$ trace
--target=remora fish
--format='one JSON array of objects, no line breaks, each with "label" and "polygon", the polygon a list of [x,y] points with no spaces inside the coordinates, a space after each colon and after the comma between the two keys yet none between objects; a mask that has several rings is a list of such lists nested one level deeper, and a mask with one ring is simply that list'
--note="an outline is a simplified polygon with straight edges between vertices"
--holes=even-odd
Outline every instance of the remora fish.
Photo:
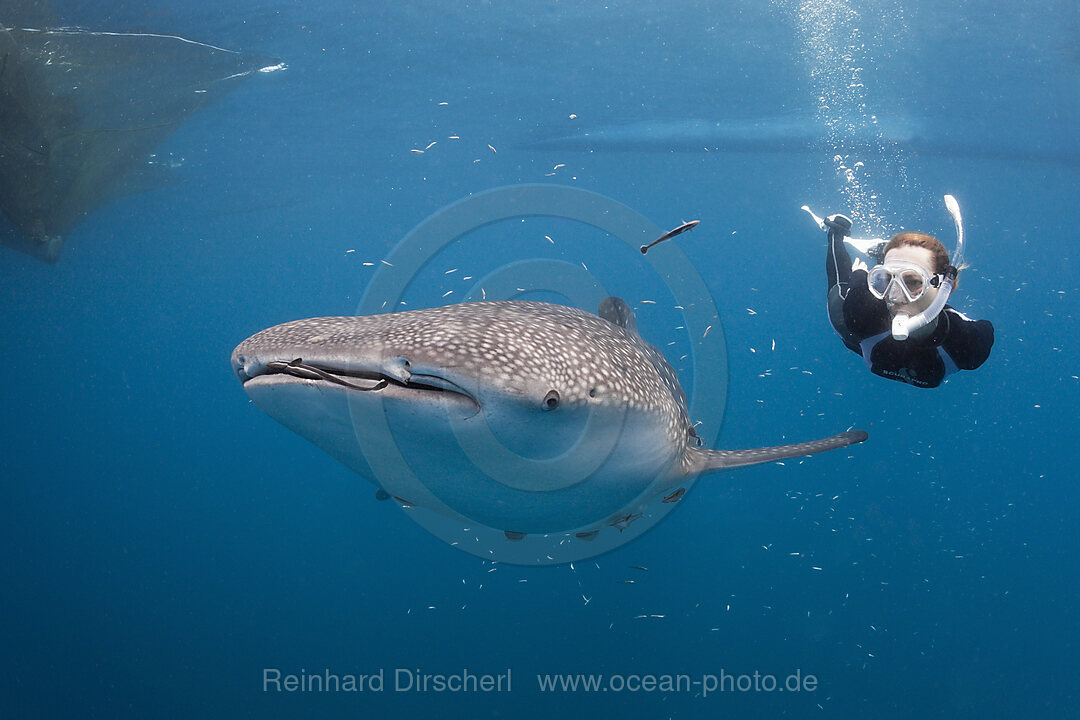
[{"label": "remora fish", "polygon": [[527,301],[478,302],[371,316],[304,319],[272,327],[245,340],[232,353],[232,366],[248,395],[263,411],[405,502],[425,506],[424,498],[403,496],[401,477],[387,477],[385,459],[399,456],[423,486],[413,486],[463,516],[518,538],[524,533],[577,533],[579,537],[610,527],[620,528],[639,515],[642,500],[670,496],[683,483],[699,474],[821,452],[866,440],[866,432],[850,431],[812,442],[744,450],[710,450],[699,447],[676,373],[659,352],[637,335],[633,312],[624,301],[610,297],[601,304],[599,316],[567,306]]}]

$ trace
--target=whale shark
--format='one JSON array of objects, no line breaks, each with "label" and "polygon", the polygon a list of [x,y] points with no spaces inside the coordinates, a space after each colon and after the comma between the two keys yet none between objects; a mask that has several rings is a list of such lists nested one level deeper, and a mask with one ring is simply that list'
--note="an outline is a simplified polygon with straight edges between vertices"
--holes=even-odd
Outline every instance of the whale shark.
[{"label": "whale shark", "polygon": [[688,482],[703,474],[822,452],[864,441],[868,434],[857,429],[802,443],[737,450],[704,448],[697,434],[676,372],[657,349],[640,337],[632,309],[619,298],[606,298],[594,314],[568,306],[532,301],[488,301],[364,316],[302,319],[268,328],[239,343],[231,355],[232,368],[254,404],[271,417],[307,439],[373,483],[381,499],[392,498],[407,508],[428,506],[459,520],[501,530],[507,543],[535,534],[563,536],[591,542],[599,532],[620,533],[651,504],[678,502]]}]

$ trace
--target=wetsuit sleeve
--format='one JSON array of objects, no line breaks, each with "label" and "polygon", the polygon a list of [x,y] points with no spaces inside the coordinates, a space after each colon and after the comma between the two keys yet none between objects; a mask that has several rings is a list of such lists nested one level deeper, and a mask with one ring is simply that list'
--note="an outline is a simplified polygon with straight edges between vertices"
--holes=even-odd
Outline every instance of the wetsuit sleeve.
[{"label": "wetsuit sleeve", "polygon": [[867,280],[868,272],[862,269],[849,273],[849,291],[845,299],[843,310],[845,323],[852,333],[862,338],[868,337],[889,329],[890,325],[886,304],[870,293]]},{"label": "wetsuit sleeve", "polygon": [[994,328],[989,320],[971,320],[950,306],[947,310],[950,324],[948,332],[941,345],[960,369],[971,370],[980,367],[989,356],[994,340]]},{"label": "wetsuit sleeve", "polygon": [[845,296],[851,273],[852,262],[848,253],[842,234],[834,229],[830,229],[828,236],[827,275],[829,288],[839,285],[841,289],[841,296]]}]

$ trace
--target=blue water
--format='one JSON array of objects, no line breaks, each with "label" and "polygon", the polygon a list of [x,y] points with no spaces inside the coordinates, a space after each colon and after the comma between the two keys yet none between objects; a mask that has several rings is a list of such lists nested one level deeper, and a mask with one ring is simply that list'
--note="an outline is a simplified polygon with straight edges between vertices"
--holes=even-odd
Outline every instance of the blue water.
[{"label": "blue water", "polygon": [[[57,266],[0,251],[0,406],[4,408],[0,449],[0,715],[7,717],[588,717],[995,718],[1076,716],[1078,499],[1074,475],[1080,397],[1075,228],[1080,224],[1075,157],[1080,116],[1080,12],[1075,2],[817,3],[586,3],[191,3],[160,0],[136,3],[58,2],[65,24],[167,33],[283,58],[288,70],[255,78],[189,120],[159,150],[177,159],[183,183],[102,206],[72,232]],[[255,331],[295,318],[353,313],[376,263],[413,227],[447,204],[494,186],[551,181],[608,195],[665,228],[696,218],[702,225],[676,241],[706,280],[722,314],[731,380],[720,445],[746,447],[819,437],[857,425],[871,433],[867,444],[804,460],[703,478],[670,517],[641,539],[596,559],[543,569],[490,564],[443,544],[375,495],[371,485],[256,410],[227,364],[232,347]],[[995,322],[996,344],[987,365],[927,392],[872,376],[832,333],[824,314],[824,239],[798,206],[854,213],[857,229],[922,228],[952,242],[952,226],[939,197],[948,191],[961,199],[970,246],[955,306]],[[533,141],[637,120],[800,118],[835,138],[872,115],[916,117],[945,150],[932,153],[890,147],[837,163],[829,153],[529,150]],[[624,271],[632,258],[602,253],[565,221],[536,219],[490,227],[443,260],[409,301],[434,306],[454,284],[434,271],[457,263],[488,269],[545,245],[545,233],[636,305],[642,334],[662,346],[674,334],[668,317],[639,302],[657,283]],[[540,692],[537,673],[721,674],[815,675],[816,689],[799,692]],[[394,692],[397,667],[433,673],[513,673],[509,693]],[[328,693],[265,691],[264,668],[290,673],[386,674],[384,692]],[[833,21],[839,55],[817,52],[809,19],[833,9],[856,11]],[[949,155],[949,138],[960,138],[983,153]],[[1041,150],[1038,162],[1022,158],[1024,142]]]}]

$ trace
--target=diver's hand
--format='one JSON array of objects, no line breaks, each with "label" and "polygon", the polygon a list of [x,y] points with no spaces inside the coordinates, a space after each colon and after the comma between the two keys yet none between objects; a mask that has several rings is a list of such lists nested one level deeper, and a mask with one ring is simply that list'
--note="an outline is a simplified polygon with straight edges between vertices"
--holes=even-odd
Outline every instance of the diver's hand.
[{"label": "diver's hand", "polygon": [[860,258],[856,258],[852,265],[852,272],[860,270],[868,271],[868,267],[866,263]]},{"label": "diver's hand", "polygon": [[824,225],[831,231],[835,231],[842,237],[848,236],[852,227],[852,223],[850,219],[841,214],[835,214],[828,217],[823,220]]}]

